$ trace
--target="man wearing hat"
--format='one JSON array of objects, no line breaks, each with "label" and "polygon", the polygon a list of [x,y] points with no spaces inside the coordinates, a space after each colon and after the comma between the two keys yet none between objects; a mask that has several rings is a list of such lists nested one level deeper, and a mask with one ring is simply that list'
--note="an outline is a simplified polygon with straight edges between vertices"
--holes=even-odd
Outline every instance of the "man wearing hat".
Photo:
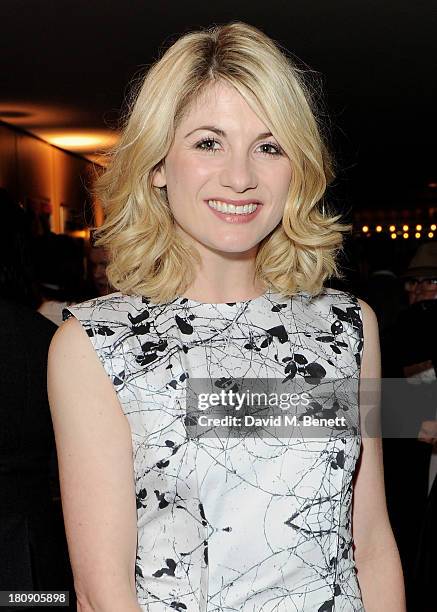
[{"label": "man wearing hat", "polygon": [[419,246],[408,267],[402,276],[405,280],[405,289],[407,290],[410,304],[437,299],[437,242],[429,242]]},{"label": "man wearing hat", "polygon": [[[412,411],[411,416],[418,416],[417,431],[411,431],[394,439],[384,439],[384,461],[387,501],[390,518],[397,541],[403,565],[409,610],[423,612],[433,609],[436,604],[426,577],[436,570],[429,549],[430,544],[423,536],[425,516],[430,516],[428,495],[437,472],[437,423],[435,419],[437,406],[437,302],[437,241],[421,244],[401,277],[408,301],[408,307],[400,313],[395,323],[388,329],[381,342],[383,371],[384,378],[402,378],[406,382],[399,381],[399,389],[406,383],[417,383],[416,388],[409,384],[403,399],[396,406],[383,404],[382,409],[390,413],[390,418],[402,421]],[[402,397],[401,391],[397,394]],[[435,485],[433,491],[437,492]]]}]

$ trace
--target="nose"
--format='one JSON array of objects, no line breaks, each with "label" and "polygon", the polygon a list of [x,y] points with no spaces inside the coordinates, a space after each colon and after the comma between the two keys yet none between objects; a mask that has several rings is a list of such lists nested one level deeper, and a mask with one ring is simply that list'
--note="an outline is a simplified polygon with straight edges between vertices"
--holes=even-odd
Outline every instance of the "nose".
[{"label": "nose", "polygon": [[228,156],[221,171],[220,180],[222,186],[228,187],[237,193],[243,193],[249,189],[253,189],[257,187],[258,183],[255,170],[251,161],[246,154],[235,152]]}]

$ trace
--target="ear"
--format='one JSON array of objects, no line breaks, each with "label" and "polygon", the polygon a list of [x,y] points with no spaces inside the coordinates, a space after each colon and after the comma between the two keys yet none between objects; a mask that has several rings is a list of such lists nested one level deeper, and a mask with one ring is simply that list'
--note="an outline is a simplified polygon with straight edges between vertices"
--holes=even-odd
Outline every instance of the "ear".
[{"label": "ear", "polygon": [[152,185],[155,187],[162,188],[166,186],[166,179],[165,166],[164,162],[162,162],[153,170]]}]

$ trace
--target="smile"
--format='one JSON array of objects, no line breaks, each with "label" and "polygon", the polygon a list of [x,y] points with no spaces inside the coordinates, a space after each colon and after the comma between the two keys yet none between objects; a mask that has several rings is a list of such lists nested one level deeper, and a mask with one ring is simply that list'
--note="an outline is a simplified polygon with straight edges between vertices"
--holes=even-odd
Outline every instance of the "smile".
[{"label": "smile", "polygon": [[222,213],[230,214],[243,215],[247,215],[253,213],[260,205],[255,203],[251,203],[242,205],[238,205],[230,204],[215,200],[208,200],[207,203],[209,207]]},{"label": "smile", "polygon": [[216,199],[209,199],[204,201],[208,206],[209,210],[219,219],[223,222],[230,224],[243,224],[250,223],[253,219],[257,217],[263,207],[261,202],[257,200],[223,201]]}]

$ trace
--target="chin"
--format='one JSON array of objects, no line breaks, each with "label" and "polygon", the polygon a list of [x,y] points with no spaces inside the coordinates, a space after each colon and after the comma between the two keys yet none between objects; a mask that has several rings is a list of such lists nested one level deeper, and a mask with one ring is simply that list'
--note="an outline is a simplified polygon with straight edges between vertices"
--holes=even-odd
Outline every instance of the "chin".
[{"label": "chin", "polygon": [[196,243],[200,247],[218,252],[227,253],[244,253],[257,247],[262,239],[261,237],[245,236],[238,232],[228,232],[221,234],[217,231],[217,227],[212,228],[208,227],[202,236],[182,228],[182,233],[195,247]]},{"label": "chin", "polygon": [[241,241],[237,241],[232,244],[217,243],[213,243],[208,247],[220,252],[232,254],[239,253],[245,253],[251,251],[257,247],[259,243],[252,241],[245,243]]}]

